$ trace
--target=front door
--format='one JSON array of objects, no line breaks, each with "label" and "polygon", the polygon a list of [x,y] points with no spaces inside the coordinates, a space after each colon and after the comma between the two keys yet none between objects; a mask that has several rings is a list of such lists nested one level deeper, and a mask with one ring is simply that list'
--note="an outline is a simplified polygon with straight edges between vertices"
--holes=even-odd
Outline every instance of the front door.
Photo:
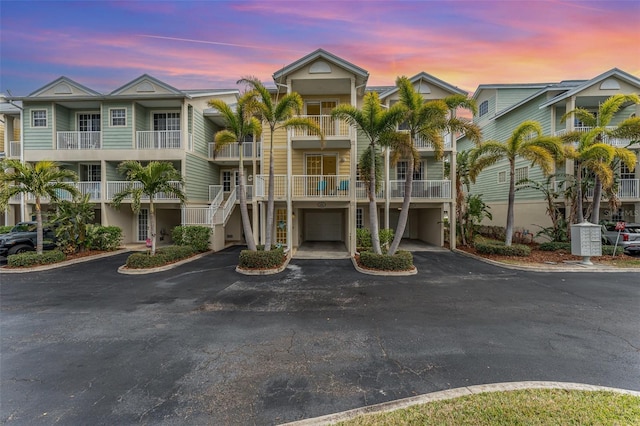
[{"label": "front door", "polygon": [[307,194],[313,196],[321,196],[327,194],[327,190],[335,189],[337,184],[336,180],[337,168],[337,154],[308,154],[306,157]]}]

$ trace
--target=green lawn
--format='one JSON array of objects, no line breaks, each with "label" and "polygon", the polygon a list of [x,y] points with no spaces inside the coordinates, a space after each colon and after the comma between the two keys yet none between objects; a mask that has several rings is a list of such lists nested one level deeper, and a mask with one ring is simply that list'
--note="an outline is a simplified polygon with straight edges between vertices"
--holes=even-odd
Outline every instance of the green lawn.
[{"label": "green lawn", "polygon": [[365,425],[470,425],[478,426],[492,425],[640,425],[640,397],[603,391],[581,391],[550,389],[533,389],[528,390],[501,392],[488,392],[420,405],[383,414],[372,414],[363,416],[337,424],[346,426]]}]

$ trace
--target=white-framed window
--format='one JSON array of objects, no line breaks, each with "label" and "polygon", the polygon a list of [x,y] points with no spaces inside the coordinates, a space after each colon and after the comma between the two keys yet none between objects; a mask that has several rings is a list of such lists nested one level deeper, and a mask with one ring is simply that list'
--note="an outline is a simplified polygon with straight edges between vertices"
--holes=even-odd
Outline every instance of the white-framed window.
[{"label": "white-framed window", "polygon": [[635,177],[635,172],[630,169],[624,162],[621,162],[620,167],[620,179],[634,179]]},{"label": "white-framed window", "polygon": [[522,180],[527,179],[528,179],[528,166],[524,166],[524,167],[515,168],[514,175],[515,173],[515,182],[517,183]]},{"label": "white-framed window", "polygon": [[231,190],[232,175],[232,171],[228,170],[226,170],[222,172],[222,181],[223,191],[226,192],[230,192]]},{"label": "white-framed window", "polygon": [[489,109],[488,100],[486,100],[482,102],[479,107],[479,116],[481,117],[488,113]]},{"label": "white-framed window", "polygon": [[503,184],[506,183],[506,171],[501,171],[499,172],[498,173],[498,182],[499,184]]},{"label": "white-framed window", "polygon": [[357,208],[356,211],[356,228],[360,229],[363,228],[363,221],[364,223],[363,216],[363,208]]},{"label": "white-framed window", "polygon": [[47,127],[47,111],[45,110],[33,110],[32,113],[32,127]]},{"label": "white-framed window", "polygon": [[122,127],[126,126],[126,108],[115,108],[109,110],[110,114],[110,127]]},{"label": "white-framed window", "polygon": [[83,132],[96,132],[101,130],[101,117],[99,113],[79,113],[78,116],[78,131]]},{"label": "white-framed window", "polygon": [[148,218],[149,220],[148,213],[148,209],[140,209],[138,216],[138,241],[145,241],[148,237],[148,223],[149,225]]},{"label": "white-framed window", "polygon": [[[408,160],[402,160],[397,162],[396,169],[396,180],[406,180],[408,167]],[[423,163],[419,163],[421,164],[413,169],[413,181],[420,180],[424,180],[424,170],[425,168]]]}]

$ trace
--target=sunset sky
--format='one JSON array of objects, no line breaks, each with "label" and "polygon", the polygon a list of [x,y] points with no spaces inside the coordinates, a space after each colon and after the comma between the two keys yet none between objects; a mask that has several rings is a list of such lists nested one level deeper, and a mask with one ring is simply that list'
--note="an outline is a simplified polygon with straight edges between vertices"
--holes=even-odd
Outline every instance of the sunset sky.
[{"label": "sunset sky", "polygon": [[637,38],[640,19],[640,0],[610,1],[509,0],[493,1],[254,1],[0,1],[0,91],[6,95],[9,89],[14,96],[25,96],[63,75],[100,92],[108,93],[146,72],[178,89],[236,88],[236,79],[251,74],[271,84],[274,71],[321,47],[370,72],[368,85],[393,85],[398,74],[411,76],[424,71],[472,93],[479,84],[498,83],[552,82],[568,79],[588,79],[615,67],[640,77],[640,43]]}]

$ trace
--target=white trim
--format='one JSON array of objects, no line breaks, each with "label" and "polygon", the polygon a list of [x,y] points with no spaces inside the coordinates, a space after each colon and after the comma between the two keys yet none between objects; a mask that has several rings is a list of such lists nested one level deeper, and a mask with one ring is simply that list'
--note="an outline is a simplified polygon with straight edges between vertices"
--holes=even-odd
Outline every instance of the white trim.
[{"label": "white trim", "polygon": [[[111,108],[108,108],[108,127],[112,127],[117,128],[127,127],[127,108],[125,107],[115,107]],[[123,118],[124,118],[124,124],[120,125],[114,125],[113,122],[113,118],[112,113],[113,111],[117,111],[120,110],[124,110],[124,117],[117,117],[118,119]]]},{"label": "white trim", "polygon": [[[31,128],[47,128],[48,126],[48,113],[47,109],[32,109],[31,112],[31,121],[30,119]],[[36,119],[34,115],[37,112],[44,112],[44,118],[38,118],[38,120],[44,120],[44,125],[35,125],[35,121]]]}]

